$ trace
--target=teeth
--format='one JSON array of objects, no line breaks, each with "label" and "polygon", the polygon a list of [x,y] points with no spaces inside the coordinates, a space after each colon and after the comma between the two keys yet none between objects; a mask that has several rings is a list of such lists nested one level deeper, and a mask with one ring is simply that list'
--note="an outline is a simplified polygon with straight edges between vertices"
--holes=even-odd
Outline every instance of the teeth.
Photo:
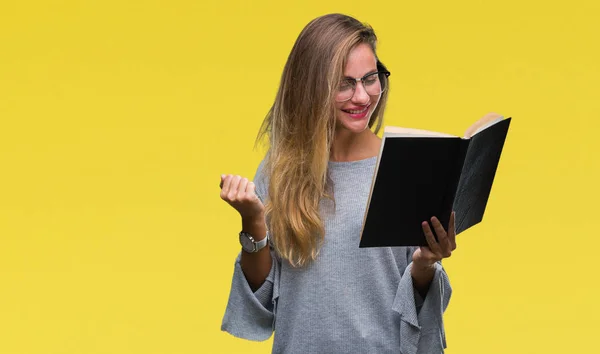
[{"label": "teeth", "polygon": [[368,108],[368,106],[366,107],[362,110],[347,110],[348,113],[353,114],[359,114],[365,112]]}]

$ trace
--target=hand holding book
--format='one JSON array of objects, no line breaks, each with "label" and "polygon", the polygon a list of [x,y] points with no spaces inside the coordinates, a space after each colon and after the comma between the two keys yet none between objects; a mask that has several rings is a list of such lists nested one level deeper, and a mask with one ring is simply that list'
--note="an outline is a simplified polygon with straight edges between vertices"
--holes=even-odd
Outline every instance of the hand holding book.
[{"label": "hand holding book", "polygon": [[[413,262],[418,265],[424,263],[432,266],[436,262],[441,261],[441,259],[450,257],[452,253],[456,248],[455,212],[452,212],[447,230],[442,225],[436,217],[431,217],[431,222],[435,231],[435,235],[432,230],[427,221],[423,221],[422,226],[424,234],[428,244],[428,246],[418,248],[413,255]],[[437,241],[435,236],[437,234]]]},{"label": "hand holding book", "polygon": [[435,273],[435,264],[445,258],[449,258],[456,247],[456,236],[454,223],[455,213],[453,212],[450,217],[448,230],[445,230],[439,220],[435,217],[430,218],[437,237],[437,241],[427,221],[422,222],[423,231],[428,243],[427,247],[422,246],[415,249],[412,255],[412,263],[411,274],[414,288],[418,291],[421,297],[425,298]]}]

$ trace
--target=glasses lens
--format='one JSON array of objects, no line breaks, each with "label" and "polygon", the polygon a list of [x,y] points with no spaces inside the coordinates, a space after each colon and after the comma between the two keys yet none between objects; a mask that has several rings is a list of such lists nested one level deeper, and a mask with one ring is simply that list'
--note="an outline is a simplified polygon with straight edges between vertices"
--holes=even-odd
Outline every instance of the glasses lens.
[{"label": "glasses lens", "polygon": [[[361,82],[365,90],[368,94],[373,96],[381,94],[385,90],[387,86],[387,75],[381,72],[377,72],[372,74],[365,77]],[[341,102],[347,101],[352,98],[355,92],[356,80],[348,79],[341,82],[336,95],[336,101]]]},{"label": "glasses lens", "polygon": [[349,100],[353,96],[354,92],[354,88],[356,83],[354,80],[343,80],[338,88],[338,90],[336,96],[336,101],[341,102]]},{"label": "glasses lens", "polygon": [[382,73],[374,73],[368,76],[363,80],[363,84],[366,90],[369,95],[378,95],[382,93],[385,88],[385,80],[388,78]]}]

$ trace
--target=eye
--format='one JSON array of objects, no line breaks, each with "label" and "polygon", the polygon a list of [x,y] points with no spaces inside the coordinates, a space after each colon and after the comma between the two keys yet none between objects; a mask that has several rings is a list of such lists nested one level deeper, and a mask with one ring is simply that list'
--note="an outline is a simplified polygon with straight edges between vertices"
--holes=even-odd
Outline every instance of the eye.
[{"label": "eye", "polygon": [[365,84],[366,85],[372,85],[378,82],[378,73],[374,73],[366,77],[365,78],[363,81]]},{"label": "eye", "polygon": [[339,89],[340,91],[344,91],[352,89],[354,87],[355,81],[353,80],[345,79],[340,82]]}]

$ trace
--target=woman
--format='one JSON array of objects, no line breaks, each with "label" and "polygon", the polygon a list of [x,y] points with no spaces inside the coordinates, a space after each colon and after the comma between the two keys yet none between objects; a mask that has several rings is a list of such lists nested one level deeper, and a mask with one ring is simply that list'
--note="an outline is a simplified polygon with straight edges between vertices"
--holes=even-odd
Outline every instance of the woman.
[{"label": "woman", "polygon": [[430,247],[358,249],[360,231],[374,169],[381,142],[376,133],[381,126],[388,93],[390,74],[376,56],[376,36],[371,28],[348,16],[333,13],[313,20],[301,32],[287,60],[275,101],[262,126],[259,138],[268,134],[270,142],[268,154],[259,166],[253,182],[239,176],[221,175],[221,197],[240,213],[242,220],[240,239],[242,250],[235,264],[232,286],[222,329],[236,336],[253,340],[267,340],[275,330],[273,353],[439,353],[446,347],[442,315],[448,304],[451,292],[448,278],[439,262],[456,248],[453,215],[447,233],[434,216],[431,221],[438,238],[437,242],[427,222],[422,225]]}]

